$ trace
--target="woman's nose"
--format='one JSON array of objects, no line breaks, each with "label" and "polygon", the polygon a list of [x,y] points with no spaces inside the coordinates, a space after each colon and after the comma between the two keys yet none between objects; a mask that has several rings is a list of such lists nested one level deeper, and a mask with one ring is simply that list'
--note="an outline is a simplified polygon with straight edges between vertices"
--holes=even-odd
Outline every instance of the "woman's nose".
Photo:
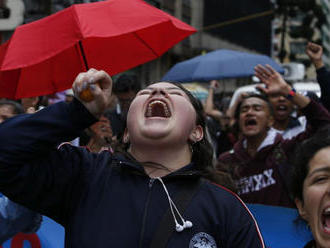
[{"label": "woman's nose", "polygon": [[153,89],[151,96],[152,95],[162,95],[166,96],[167,94],[167,92],[162,88],[157,88]]}]

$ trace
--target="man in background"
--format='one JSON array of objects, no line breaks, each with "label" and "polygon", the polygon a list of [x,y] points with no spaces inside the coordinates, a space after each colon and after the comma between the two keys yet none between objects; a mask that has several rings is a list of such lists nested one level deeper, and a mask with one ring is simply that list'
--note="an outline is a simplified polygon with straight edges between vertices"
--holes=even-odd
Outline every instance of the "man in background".
[{"label": "man in background", "polygon": [[105,116],[110,120],[113,136],[120,142],[126,127],[127,112],[132,101],[135,97],[137,93],[141,89],[141,85],[136,76],[132,75],[123,74],[116,80],[113,86],[113,93],[116,95],[118,102],[114,110],[106,111]]}]

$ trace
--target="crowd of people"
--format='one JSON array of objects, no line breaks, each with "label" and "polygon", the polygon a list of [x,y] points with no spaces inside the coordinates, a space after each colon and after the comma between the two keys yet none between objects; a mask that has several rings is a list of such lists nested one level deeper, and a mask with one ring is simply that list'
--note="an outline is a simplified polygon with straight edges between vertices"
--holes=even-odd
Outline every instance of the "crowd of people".
[{"label": "crowd of people", "polygon": [[[179,83],[167,82],[154,83],[143,89],[135,76],[123,74],[114,83],[106,72],[93,69],[79,74],[74,82],[71,90],[66,91],[61,99],[46,102],[44,98],[26,98],[18,102],[5,99],[0,101],[0,192],[6,196],[0,199],[0,244],[18,232],[29,232],[37,230],[42,220],[42,215],[47,215],[66,228],[65,245],[69,247],[87,246],[98,247],[162,247],[182,247],[191,244],[203,247],[265,247],[258,225],[245,204],[260,204],[293,208],[297,208],[301,217],[309,226],[314,238],[304,247],[330,247],[330,204],[328,188],[330,181],[330,112],[330,72],[326,69],[322,60],[322,47],[314,43],[308,42],[306,52],[315,67],[322,97],[298,92],[281,75],[268,65],[255,66],[255,75],[261,82],[254,93],[243,93],[234,104],[229,105],[230,98],[224,98],[220,107],[215,106],[214,92],[218,85],[217,80],[210,81],[209,94],[204,105]],[[85,90],[89,90],[93,98],[87,101],[81,94]]]}]

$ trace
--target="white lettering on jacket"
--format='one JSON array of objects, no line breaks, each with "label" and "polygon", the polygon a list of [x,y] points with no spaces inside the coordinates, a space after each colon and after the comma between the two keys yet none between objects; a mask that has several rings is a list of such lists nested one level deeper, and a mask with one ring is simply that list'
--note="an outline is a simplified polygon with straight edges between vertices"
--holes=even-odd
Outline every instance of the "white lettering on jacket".
[{"label": "white lettering on jacket", "polygon": [[248,177],[243,177],[238,180],[235,181],[238,189],[238,194],[246,194],[252,192],[258,191],[271,185],[276,184],[276,180],[273,177],[273,169],[266,169],[268,170],[264,170],[261,174],[252,175]]}]

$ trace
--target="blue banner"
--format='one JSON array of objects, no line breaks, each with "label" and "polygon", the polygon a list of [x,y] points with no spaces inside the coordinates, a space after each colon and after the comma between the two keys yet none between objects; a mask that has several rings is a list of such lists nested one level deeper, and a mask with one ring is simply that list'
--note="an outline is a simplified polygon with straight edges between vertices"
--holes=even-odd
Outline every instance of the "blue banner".
[{"label": "blue banner", "polygon": [[2,246],[2,248],[60,248],[64,247],[64,228],[49,218],[44,216],[42,224],[40,228],[37,233],[29,234],[20,233],[15,236],[11,239],[5,242]]},{"label": "blue banner", "polygon": [[295,247],[299,248],[304,246],[308,241],[312,239],[312,236],[305,223],[301,221],[297,222],[298,214],[297,210],[295,209],[281,207],[269,206],[258,204],[246,204],[254,216],[258,223],[259,227],[264,239],[267,248],[282,248]]}]

